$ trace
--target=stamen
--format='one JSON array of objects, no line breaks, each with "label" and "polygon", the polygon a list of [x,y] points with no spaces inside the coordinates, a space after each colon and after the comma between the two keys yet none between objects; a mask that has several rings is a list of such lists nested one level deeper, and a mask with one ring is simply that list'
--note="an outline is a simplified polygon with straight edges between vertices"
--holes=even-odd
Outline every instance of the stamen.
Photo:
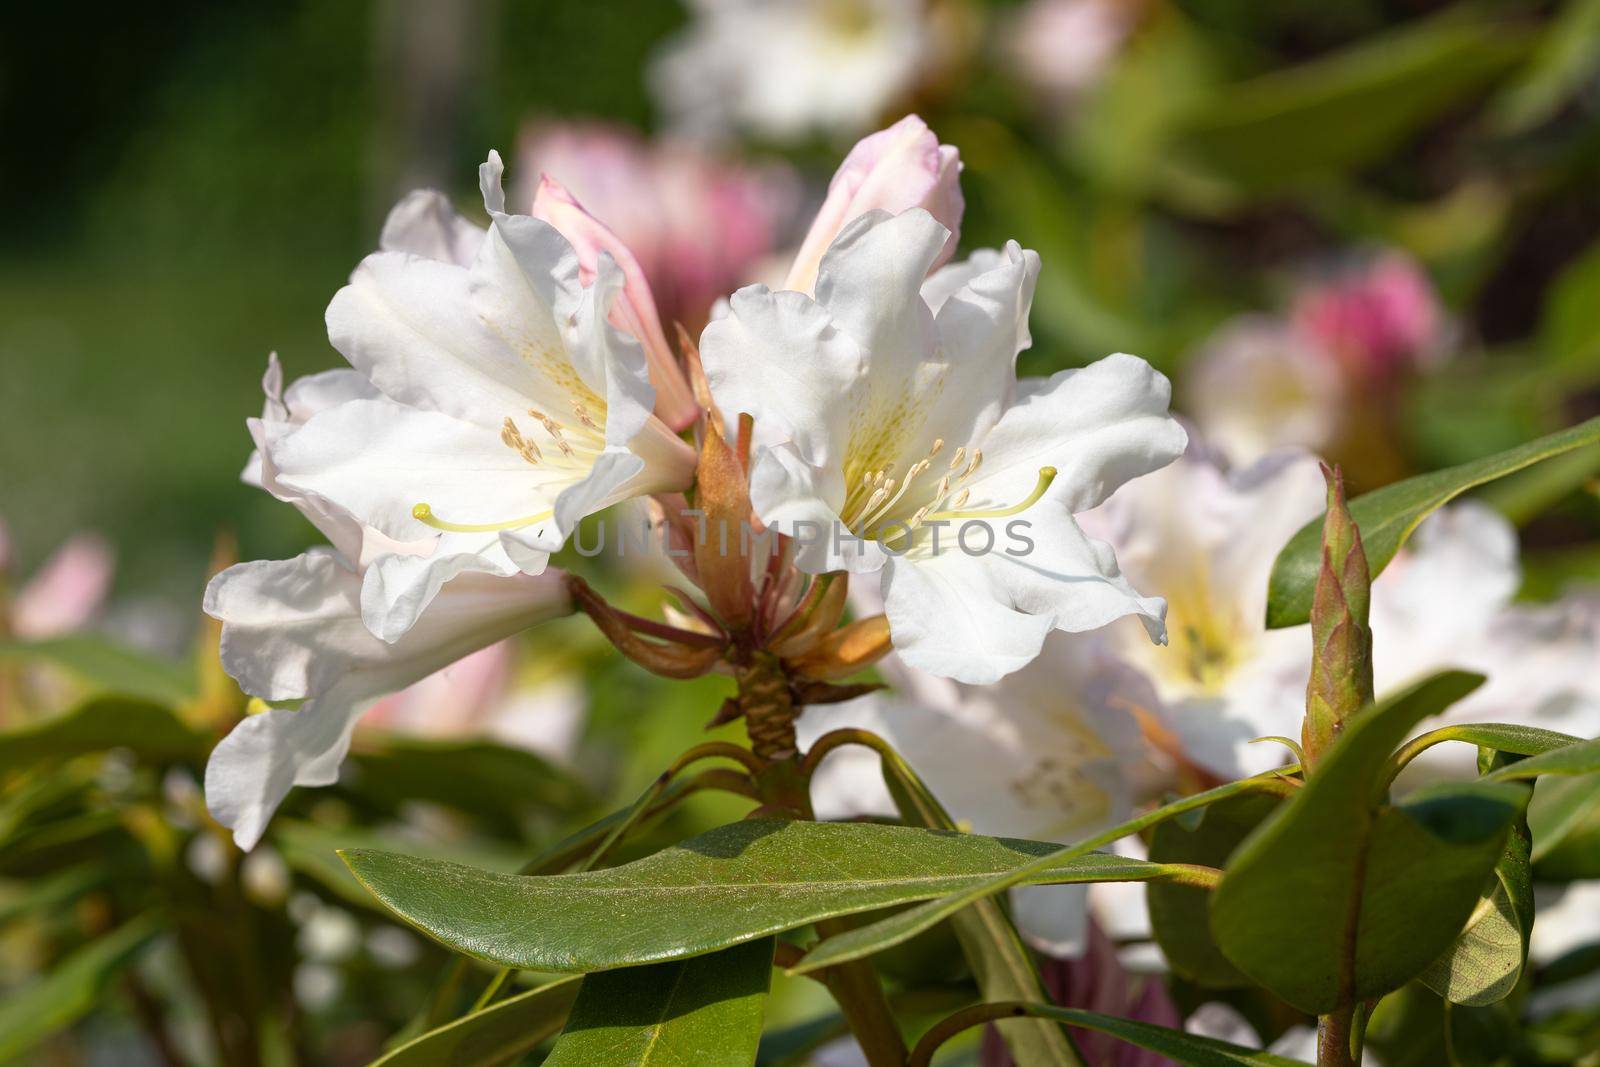
[{"label": "stamen", "polygon": [[970,496],[970,489],[964,489],[952,500],[952,507],[959,508],[963,506],[968,500]]},{"label": "stamen", "polygon": [[959,480],[964,481],[970,478],[978,468],[983,458],[983,454],[981,450],[974,449],[971,459],[966,469],[962,473]]},{"label": "stamen", "polygon": [[953,471],[959,467],[964,459],[966,450],[964,446],[959,446],[950,461],[948,469]]},{"label": "stamen", "polygon": [[[1057,469],[1049,466],[1040,468],[1037,482],[1033,490],[1023,501],[1009,507],[994,509],[954,510],[936,513],[931,518],[947,520],[977,518],[986,519],[1007,517],[1025,511],[1041,499],[1057,475]],[[975,453],[973,467],[975,468],[981,453]],[[957,508],[965,501],[957,501]]]},{"label": "stamen", "polygon": [[944,439],[940,438],[936,438],[928,454],[928,458],[931,459],[938,456],[945,444]]},{"label": "stamen", "polygon": [[476,524],[463,524],[450,522],[440,519],[434,515],[429,504],[423,502],[415,505],[412,510],[413,517],[428,526],[446,532],[477,533],[519,528],[545,521],[553,516],[553,509],[528,516],[500,523]]}]

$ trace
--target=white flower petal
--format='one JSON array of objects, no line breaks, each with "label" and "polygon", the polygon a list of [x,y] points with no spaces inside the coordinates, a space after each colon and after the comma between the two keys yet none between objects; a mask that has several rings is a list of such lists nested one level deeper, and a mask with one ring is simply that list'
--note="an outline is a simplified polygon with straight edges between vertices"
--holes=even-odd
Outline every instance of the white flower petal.
[{"label": "white flower petal", "polygon": [[419,189],[408,194],[389,212],[380,235],[379,246],[382,251],[407,253],[464,267],[472,263],[485,236],[485,229],[462,217],[443,193],[430,189]]},{"label": "white flower petal", "polygon": [[404,639],[389,645],[368,633],[360,618],[360,577],[327,552],[313,552],[289,561],[241,564],[216,577],[208,590],[206,611],[223,622],[223,662],[248,690],[270,699],[309,698],[298,710],[277,709],[244,719],[214,751],[206,773],[207,804],[218,820],[234,829],[236,842],[245,849],[256,843],[273,811],[293,785],[324,785],[334,781],[356,718],[374,699],[407,686],[471,652],[526,627],[569,610],[561,576],[497,578],[475,576],[453,583]]},{"label": "white flower petal", "polygon": [[1184,429],[1169,415],[1170,382],[1143,360],[1119,353],[1080,369],[1062,371],[1044,380],[1030,379],[1020,383],[1017,400],[983,442],[985,467],[972,488],[973,500],[1010,504],[1026,497],[1036,484],[1041,467],[1052,466],[1058,471],[1048,493],[1074,513],[1096,507],[1122,484],[1167,465],[1183,453],[1188,440]]},{"label": "white flower petal", "polygon": [[772,292],[764,286],[749,286],[733,294],[729,315],[708,325],[702,335],[701,356],[713,395],[725,418],[732,422],[744,412],[754,416],[758,444],[793,443],[807,462],[821,466],[833,461],[848,428],[849,406],[840,400],[853,392],[865,371],[860,347],[838,329],[824,309],[808,297],[794,292]]},{"label": "white flower petal", "polygon": [[408,541],[434,536],[438,531],[414,517],[413,508],[425,502],[441,521],[474,525],[506,522],[551,510],[560,490],[587,475],[585,469],[548,454],[540,464],[530,464],[495,431],[436,412],[410,408],[385,400],[360,400],[329,409],[275,443],[268,454],[282,484],[326,498],[392,538]]}]

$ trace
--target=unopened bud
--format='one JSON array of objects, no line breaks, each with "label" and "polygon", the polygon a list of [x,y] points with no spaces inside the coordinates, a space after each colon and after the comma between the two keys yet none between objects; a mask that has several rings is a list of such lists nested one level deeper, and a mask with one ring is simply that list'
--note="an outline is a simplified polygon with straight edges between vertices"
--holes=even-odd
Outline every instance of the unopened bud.
[{"label": "unopened bud", "polygon": [[1328,502],[1323,534],[1322,562],[1314,592],[1311,616],[1313,658],[1301,739],[1307,762],[1313,766],[1342,730],[1344,723],[1373,701],[1372,639],[1369,621],[1371,575],[1359,532],[1346,506],[1342,470],[1322,467],[1328,483]]}]

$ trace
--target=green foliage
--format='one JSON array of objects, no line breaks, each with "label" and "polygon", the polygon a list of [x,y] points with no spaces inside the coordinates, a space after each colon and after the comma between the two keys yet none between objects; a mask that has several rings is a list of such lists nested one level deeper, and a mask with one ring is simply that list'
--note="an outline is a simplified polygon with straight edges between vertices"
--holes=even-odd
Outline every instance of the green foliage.
[{"label": "green foliage", "polygon": [[[1438,471],[1409,478],[1356,498],[1350,505],[1351,514],[1360,529],[1372,576],[1377,577],[1424,518],[1463,492],[1544,460],[1580,448],[1600,443],[1600,416],[1499,454]],[[1320,563],[1321,522],[1317,519],[1299,530],[1279,554],[1270,576],[1266,624],[1273,629],[1307,622]]]},{"label": "green foliage", "polygon": [[1600,775],[1545,778],[1538,783],[1528,813],[1533,835],[1532,861],[1538,865],[1541,876],[1555,879],[1600,878]]},{"label": "green foliage", "polygon": [[97,689],[151,702],[172,705],[182,704],[195,696],[193,676],[177,665],[146,653],[125,647],[92,634],[70,634],[28,642],[0,642],[0,660],[37,658],[58,666]]},{"label": "green foliage", "polygon": [[[1532,839],[1525,813],[1513,822],[1486,893],[1479,900],[1468,923],[1451,946],[1420,975],[1420,981],[1453,1003],[1474,1006],[1490,1005],[1509,996],[1518,983],[1526,962],[1534,918],[1531,854]],[[1485,770],[1504,765],[1508,757],[1491,749],[1484,749],[1479,759]]]},{"label": "green foliage", "polygon": [[0,774],[43,762],[124,747],[153,762],[198,758],[204,753],[207,737],[181,720],[169,707],[141,700],[118,697],[101,697],[92,699],[61,715],[0,734]]},{"label": "green foliage", "polygon": [[108,986],[162,928],[158,917],[146,916],[127,923],[72,953],[34,983],[8,995],[0,1006],[0,1062],[10,1061],[94,1009]]},{"label": "green foliage", "polygon": [[1244,973],[1302,1011],[1322,1013],[1394,990],[1421,972],[1460,932],[1503,848],[1510,826],[1526,806],[1526,791],[1486,782],[1432,785],[1391,806],[1383,803],[1384,773],[1394,746],[1423,718],[1440,712],[1482,683],[1481,676],[1446,671],[1381,702],[1352,719],[1304,787],[1267,819],[1235,852],[1211,901],[1211,931],[1224,955]]},{"label": "green foliage", "polygon": [[[1044,854],[1005,873],[977,881],[970,888],[912,907],[820,943],[790,973],[807,973],[837,962],[860,958],[903,942],[974,903],[1015,886],[1033,883],[1048,871],[1085,857],[1102,863],[1110,857],[1089,856],[1097,848],[1179,816],[1244,793],[1262,790],[1276,780],[1276,774],[1230,783],[1187,797],[1146,813],[1080,843]],[[1128,880],[1124,875],[1115,880]]]},{"label": "green foliage", "polygon": [[1277,193],[1369,165],[1447,109],[1483,90],[1529,52],[1531,35],[1501,19],[1452,13],[1375,36],[1331,56],[1251,79],[1221,91],[1195,109],[1180,144],[1190,158],[1211,175],[1254,194]]},{"label": "green foliage", "polygon": [[[1174,973],[1205,988],[1234,988],[1250,984],[1247,978],[1227,960],[1211,936],[1208,923],[1209,893],[1199,888],[1169,884],[1151,884],[1146,896],[1152,931]],[[1152,861],[1166,863],[1196,863],[1223,869],[1236,848],[1282,801],[1267,795],[1244,795],[1219,802],[1199,812],[1198,825],[1190,825],[1187,819],[1170,820],[1154,828],[1148,851]]]},{"label": "green foliage", "polygon": [[[1052,844],[880,825],[748,820],[703,833],[636,862],[598,871],[539,877],[509,876],[395,854],[356,850],[342,854],[357,878],[397,915],[455,950],[508,967],[571,973],[595,971],[699,955],[827,918],[922,900],[967,887],[1057,850]],[[1192,876],[1187,869],[1104,855],[1041,865],[1024,881],[1033,884]]]},{"label": "green foliage", "polygon": [[564,1032],[546,1062],[549,1067],[665,1067],[682,1063],[708,1067],[745,1067],[754,1062],[762,1028],[771,975],[774,939],[763,938],[706,956],[585,976]]},{"label": "green foliage", "polygon": [[454,1020],[405,1043],[374,1062],[371,1067],[500,1067],[512,1063],[561,1031],[578,996],[581,978],[567,978],[524,992]]},{"label": "green foliage", "polygon": [[[1032,958],[998,899],[987,897],[953,916],[950,921],[982,995],[988,1001],[1045,999],[1045,992]],[[886,746],[879,749],[883,776],[903,820],[909,825],[944,831],[956,830],[953,819],[905,760]],[[1082,1062],[1066,1034],[1059,1027],[1031,1020],[998,1022],[997,1029],[1019,1063],[1077,1065]]]},{"label": "green foliage", "polygon": [[[1268,1052],[1255,1050],[1216,1039],[1135,1020],[1078,1009],[1047,1004],[1017,1004],[1011,1013],[1018,1016],[1029,1015],[1111,1035],[1136,1047],[1159,1053],[1169,1061],[1184,1067],[1304,1067],[1300,1062]],[[926,1041],[919,1045],[911,1061],[918,1065],[928,1063],[932,1050]]]}]

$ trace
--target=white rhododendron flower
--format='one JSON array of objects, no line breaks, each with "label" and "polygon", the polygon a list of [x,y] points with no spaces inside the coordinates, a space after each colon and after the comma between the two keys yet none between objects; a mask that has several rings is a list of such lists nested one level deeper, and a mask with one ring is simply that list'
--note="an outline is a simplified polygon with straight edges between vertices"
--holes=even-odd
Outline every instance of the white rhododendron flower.
[{"label": "white rhododendron flower", "polygon": [[[1326,488],[1316,458],[1300,452],[1278,452],[1239,470],[1197,445],[1177,464],[1120,490],[1105,507],[1084,519],[1086,527],[1113,543],[1130,582],[1167,598],[1169,647],[1152,648],[1137,630],[1120,623],[1105,634],[1113,652],[1145,674],[1157,698],[1157,707],[1140,706],[1141,696],[1130,694],[1158,741],[1168,732],[1182,756],[1224,779],[1258,772],[1285,762],[1285,748],[1251,740],[1275,734],[1299,741],[1312,653],[1308,626],[1265,629],[1267,579],[1281,546],[1325,508]],[[1600,683],[1593,670],[1593,650],[1600,645],[1600,601],[1571,597],[1551,606],[1512,605],[1520,580],[1515,532],[1506,519],[1479,503],[1463,501],[1431,516],[1372,585],[1375,690],[1380,697],[1425,674],[1452,667],[1483,672],[1490,681],[1419,731],[1451,722],[1514,722],[1590,737],[1600,732]],[[1473,750],[1468,746],[1439,746],[1422,760],[1472,774]]]},{"label": "white rhododendron flower", "polygon": [[1152,647],[1139,630],[1120,623],[1105,635],[1116,654],[1143,672],[1159,702],[1147,720],[1175,736],[1185,756],[1218,776],[1231,777],[1259,772],[1282,763],[1283,748],[1250,741],[1273,733],[1298,738],[1310,665],[1310,639],[1304,627],[1272,631],[1265,629],[1266,587],[1273,561],[1290,536],[1324,509],[1325,487],[1316,458],[1301,452],[1278,453],[1237,471],[1195,442],[1178,462],[1121,489],[1102,509],[1085,518],[1085,527],[1114,544],[1129,581],[1167,599],[1168,647]]},{"label": "white rhododendron flower", "polygon": [[[991,686],[972,687],[912,669],[892,656],[879,665],[895,692],[873,694],[840,705],[809,708],[798,723],[802,745],[808,747],[829,730],[849,726],[876,732],[901,754],[964,829],[984,834],[1073,843],[1126,819],[1153,779],[1136,720],[1111,697],[1124,686],[1120,667],[1101,659],[1080,635],[1052,635],[1039,658]],[[812,783],[812,801],[819,819],[895,814],[874,751],[847,745],[826,757]],[[1082,948],[1086,921],[1085,886],[1039,886],[1014,891],[1014,914],[1020,930],[1034,944],[1056,954],[1073,954]]]},{"label": "white rhododendron flower", "polygon": [[891,104],[913,86],[936,51],[922,0],[691,0],[691,25],[659,55],[651,72],[652,87],[676,128],[694,135],[720,137],[739,129],[777,140],[794,140],[816,131],[852,135],[870,127]]},{"label": "white rhododendron flower", "polygon": [[1030,343],[1027,320],[1039,259],[1013,243],[970,276],[934,310],[923,296],[924,279],[945,248],[950,232],[923,209],[891,217],[874,211],[846,226],[822,260],[814,296],[753,286],[734,294],[729,315],[706,328],[701,353],[714,396],[725,417],[752,414],[761,450],[751,473],[751,501],[762,522],[796,538],[798,566],[809,572],[879,572],[894,646],[909,665],[975,685],[996,680],[1035,658],[1048,632],[1090,630],[1127,615],[1140,616],[1153,640],[1162,640],[1163,602],[1139,595],[1120,573],[1110,546],[1084,536],[1072,516],[1097,505],[1122,483],[1159,468],[1183,452],[1186,433],[1168,413],[1169,383],[1143,361],[1123,354],[1045,379],[1016,379],[1014,357]]},{"label": "white rhododendron flower", "polygon": [[1346,390],[1337,365],[1326,358],[1288,324],[1270,316],[1245,316],[1223,327],[1186,365],[1184,412],[1193,416],[1209,442],[1240,463],[1250,462],[1278,448],[1300,448],[1320,452],[1333,442],[1340,430]]},{"label": "white rhododendron flower", "polygon": [[469,575],[450,583],[427,607],[416,624],[395,643],[381,641],[364,625],[361,608],[364,570],[386,559],[426,556],[433,542],[396,543],[323,497],[284,486],[271,459],[276,444],[319,415],[342,404],[371,400],[371,386],[355,371],[337,370],[303,378],[283,390],[281,368],[274,356],[264,381],[267,397],[263,416],[248,423],[260,450],[246,468],[244,479],[295,505],[332,543],[289,560],[242,563],[214,577],[206,593],[205,612],[222,622],[222,664],[248,694],[269,701],[300,701],[297,708],[276,708],[247,717],[214,749],[206,770],[206,805],[242,848],[252,848],[290,787],[332,784],[358,719],[373,703],[516,631],[570,610],[561,574],[552,570],[538,576]]},{"label": "white rhododendron flower", "polygon": [[583,516],[630,497],[687,485],[694,453],[651,413],[654,396],[641,343],[608,321],[627,280],[607,251],[591,249],[592,265],[554,225],[504,211],[498,155],[492,154],[480,177],[491,223],[474,250],[468,228],[435,200],[411,198],[384,230],[388,250],[367,257],[328,308],[331,341],[379,394],[334,405],[268,445],[267,457],[283,490],[327,502],[397,542],[430,542],[427,552],[383,554],[366,567],[360,601],[368,628],[385,642],[399,640],[444,585],[464,573],[537,574]]}]

